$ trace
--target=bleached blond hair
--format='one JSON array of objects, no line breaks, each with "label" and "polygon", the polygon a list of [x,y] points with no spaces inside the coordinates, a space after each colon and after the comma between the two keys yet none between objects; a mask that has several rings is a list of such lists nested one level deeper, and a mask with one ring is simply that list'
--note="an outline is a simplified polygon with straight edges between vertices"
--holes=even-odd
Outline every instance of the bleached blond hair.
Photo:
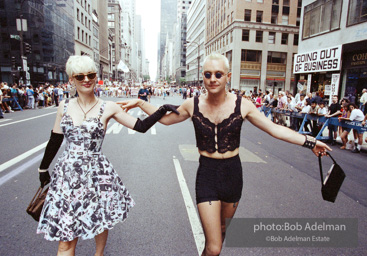
[{"label": "bleached blond hair", "polygon": [[66,64],[66,72],[70,79],[74,74],[86,73],[93,72],[97,72],[97,69],[94,62],[92,58],[86,55],[82,56],[77,55],[71,56],[70,56]]},{"label": "bleached blond hair", "polygon": [[209,55],[205,57],[207,58],[204,59],[203,67],[207,61],[212,60],[220,60],[224,61],[225,67],[227,70],[228,73],[229,71],[229,63],[228,59],[224,55],[214,52]]}]

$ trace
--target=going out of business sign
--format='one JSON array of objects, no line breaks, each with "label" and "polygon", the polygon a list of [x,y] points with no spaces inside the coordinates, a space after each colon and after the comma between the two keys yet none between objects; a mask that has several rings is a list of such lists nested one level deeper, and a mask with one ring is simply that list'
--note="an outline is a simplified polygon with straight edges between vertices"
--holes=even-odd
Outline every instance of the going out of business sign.
[{"label": "going out of business sign", "polygon": [[297,54],[295,55],[293,73],[300,73],[324,72],[340,70],[341,58],[341,50],[342,48],[340,44],[339,46],[329,47],[331,48],[319,49],[314,51],[303,53]]}]

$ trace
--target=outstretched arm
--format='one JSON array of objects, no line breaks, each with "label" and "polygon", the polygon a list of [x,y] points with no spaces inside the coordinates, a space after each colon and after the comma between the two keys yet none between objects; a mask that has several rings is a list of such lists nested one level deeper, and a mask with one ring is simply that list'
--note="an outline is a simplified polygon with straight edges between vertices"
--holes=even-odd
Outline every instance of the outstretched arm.
[{"label": "outstretched arm", "polygon": [[[254,105],[250,101],[244,100],[242,102],[241,111],[245,119],[246,117],[252,124],[276,138],[293,144],[306,146],[305,144],[306,140],[313,140],[311,136],[307,136],[308,138],[306,139],[306,136],[300,134],[286,127],[279,125],[275,124],[256,109]],[[327,145],[320,141],[316,141],[316,145],[312,148],[313,153],[317,156],[320,154],[325,156],[327,150],[332,151]]]},{"label": "outstretched arm", "polygon": [[[179,115],[172,113],[166,115],[162,117],[159,121],[161,123],[165,125],[169,125],[181,122],[189,118],[192,115],[190,115],[193,104],[193,99],[189,99],[183,102],[183,104],[177,108]],[[125,111],[127,111],[131,109],[136,107],[140,107],[143,111],[149,115],[152,115],[156,110],[157,112],[158,108],[149,103],[142,100],[136,99],[132,100],[122,102],[118,102]]]}]

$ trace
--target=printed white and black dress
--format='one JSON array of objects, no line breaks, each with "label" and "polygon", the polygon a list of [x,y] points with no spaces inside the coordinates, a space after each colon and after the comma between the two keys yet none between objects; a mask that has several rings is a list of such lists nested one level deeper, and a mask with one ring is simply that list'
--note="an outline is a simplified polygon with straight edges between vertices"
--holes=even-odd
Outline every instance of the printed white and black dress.
[{"label": "printed white and black dress", "polygon": [[129,208],[133,207],[135,203],[111,164],[101,152],[105,131],[100,119],[104,111],[105,101],[101,105],[98,117],[87,118],[80,126],[75,126],[71,117],[67,112],[68,98],[65,102],[63,117],[60,124],[66,140],[65,150],[58,160],[52,173],[50,186],[42,212],[37,230],[37,234],[44,233],[44,239],[55,241],[71,241],[78,237],[85,239],[93,238],[107,229],[111,229],[117,223],[126,219],[128,214]]}]

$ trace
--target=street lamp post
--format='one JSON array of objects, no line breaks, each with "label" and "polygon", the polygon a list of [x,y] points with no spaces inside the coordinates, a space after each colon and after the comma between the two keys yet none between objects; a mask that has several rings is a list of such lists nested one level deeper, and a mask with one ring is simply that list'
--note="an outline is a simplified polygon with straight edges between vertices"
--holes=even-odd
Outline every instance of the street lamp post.
[{"label": "street lamp post", "polygon": [[194,42],[186,41],[186,44],[190,44],[192,43],[197,45],[198,53],[197,59],[198,63],[197,70],[197,75],[198,87],[200,84],[200,77],[199,79],[200,73],[200,44],[196,42]]}]

